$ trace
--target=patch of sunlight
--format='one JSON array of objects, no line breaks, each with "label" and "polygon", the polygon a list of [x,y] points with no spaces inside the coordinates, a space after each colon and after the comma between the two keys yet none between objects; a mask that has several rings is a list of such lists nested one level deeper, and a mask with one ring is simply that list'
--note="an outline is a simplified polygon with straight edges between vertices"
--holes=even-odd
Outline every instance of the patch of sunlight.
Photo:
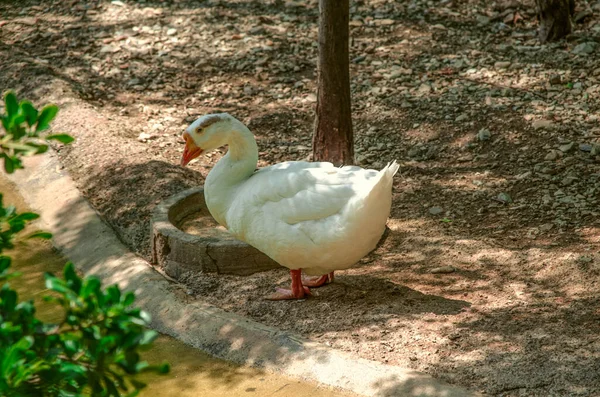
[{"label": "patch of sunlight", "polygon": [[414,232],[422,229],[426,223],[424,220],[415,219],[411,220],[402,220],[390,218],[388,221],[387,225],[392,231],[405,232]]},{"label": "patch of sunlight", "polygon": [[486,359],[487,355],[486,352],[480,349],[475,349],[477,350],[472,350],[467,352],[455,354],[452,356],[453,361],[468,364],[482,362]]},{"label": "patch of sunlight", "polygon": [[[472,260],[483,263],[506,264],[510,262],[517,262],[518,260],[515,253],[511,251],[499,248],[489,248],[485,249],[481,249],[477,252],[472,255]],[[468,239],[463,241],[469,241]],[[469,243],[474,244],[475,242]]]},{"label": "patch of sunlight", "polygon": [[592,244],[600,244],[600,227],[585,227],[580,230],[580,235],[582,239]]},{"label": "patch of sunlight", "polygon": [[[473,191],[481,190],[483,188],[490,188],[507,182],[506,178],[491,178],[481,175],[468,175],[462,174],[457,178],[453,178],[439,179],[432,181],[432,184],[442,187]],[[485,182],[481,179],[486,179],[486,182]]]},{"label": "patch of sunlight", "polygon": [[423,252],[415,250],[409,252],[404,254],[402,257],[404,262],[423,262],[427,260],[429,256]]},{"label": "patch of sunlight", "polygon": [[441,133],[440,129],[433,126],[429,123],[425,124],[421,124],[418,128],[413,128],[406,131],[405,132],[406,137],[409,137],[421,141],[429,141],[434,140],[439,138]]}]

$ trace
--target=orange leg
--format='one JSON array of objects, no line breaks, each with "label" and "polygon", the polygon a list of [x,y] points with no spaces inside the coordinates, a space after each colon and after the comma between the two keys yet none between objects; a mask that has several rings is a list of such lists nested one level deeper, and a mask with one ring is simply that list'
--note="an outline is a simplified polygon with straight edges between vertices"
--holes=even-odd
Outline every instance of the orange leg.
[{"label": "orange leg", "polygon": [[314,288],[323,286],[332,283],[334,280],[334,271],[329,273],[321,276],[315,276],[311,277],[307,276],[302,278],[302,282],[304,286]]},{"label": "orange leg", "polygon": [[290,270],[291,278],[292,280],[291,289],[287,289],[277,288],[276,293],[270,295],[265,299],[272,300],[282,300],[303,299],[308,296],[311,296],[310,288],[303,286],[302,281],[301,269],[296,269],[294,270]]}]

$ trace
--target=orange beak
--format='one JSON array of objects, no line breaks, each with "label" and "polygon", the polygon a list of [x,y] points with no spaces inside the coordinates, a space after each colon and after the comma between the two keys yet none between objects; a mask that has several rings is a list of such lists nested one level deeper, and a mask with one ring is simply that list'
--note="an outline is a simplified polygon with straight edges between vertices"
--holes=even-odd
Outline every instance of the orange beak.
[{"label": "orange beak", "polygon": [[195,144],[192,138],[185,132],[183,136],[186,142],[184,150],[181,161],[181,166],[185,166],[192,160],[202,154],[203,150]]}]

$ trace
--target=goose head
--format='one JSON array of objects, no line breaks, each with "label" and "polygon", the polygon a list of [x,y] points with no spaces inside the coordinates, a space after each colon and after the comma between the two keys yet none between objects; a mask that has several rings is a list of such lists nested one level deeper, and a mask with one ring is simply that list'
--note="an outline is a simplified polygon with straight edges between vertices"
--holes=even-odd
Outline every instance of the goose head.
[{"label": "goose head", "polygon": [[192,123],[184,132],[182,137],[185,141],[185,146],[180,165],[185,166],[193,159],[199,156],[206,151],[212,151],[229,143],[229,137],[230,133],[236,126],[237,119],[226,113],[221,113],[217,114],[210,114],[202,116]]}]

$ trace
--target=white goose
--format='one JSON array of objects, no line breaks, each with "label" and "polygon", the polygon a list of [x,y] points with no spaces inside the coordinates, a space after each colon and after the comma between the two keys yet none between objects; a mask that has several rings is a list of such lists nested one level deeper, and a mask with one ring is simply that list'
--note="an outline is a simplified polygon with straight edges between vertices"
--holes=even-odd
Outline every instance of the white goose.
[{"label": "white goose", "polygon": [[[292,280],[291,290],[279,289],[267,299],[300,299],[311,293],[309,289],[333,281],[333,271],[350,267],[375,248],[384,231],[391,207],[393,178],[399,167],[395,161],[380,171],[363,169],[356,166],[334,167],[331,163],[294,161],[281,163],[255,171],[258,160],[258,148],[253,135],[245,125],[227,113],[204,115],[190,125],[183,134],[186,144],[181,163],[182,167],[204,152],[228,145],[230,149],[208,174],[204,187],[206,204],[214,219],[236,237],[262,251],[278,263],[290,269]],[[302,269],[306,274],[321,276],[302,279]]]}]

